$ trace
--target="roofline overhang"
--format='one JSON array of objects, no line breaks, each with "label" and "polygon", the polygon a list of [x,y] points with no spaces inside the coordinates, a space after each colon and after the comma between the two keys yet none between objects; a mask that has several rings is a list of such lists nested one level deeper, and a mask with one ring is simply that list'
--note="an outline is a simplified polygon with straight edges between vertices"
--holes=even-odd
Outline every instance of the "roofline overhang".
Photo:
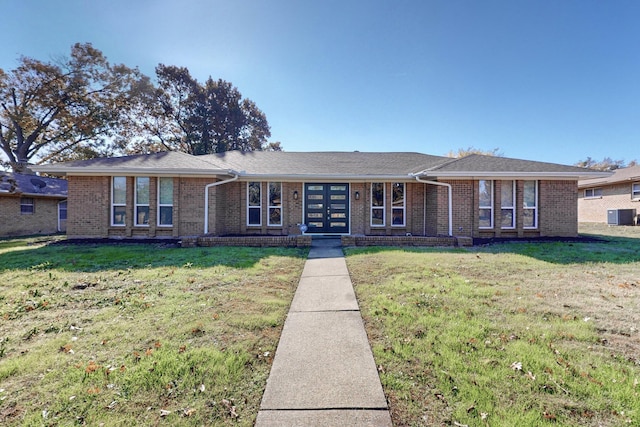
[{"label": "roofline overhang", "polygon": [[582,189],[583,188],[588,188],[602,186],[608,186],[612,185],[630,183],[640,181],[640,176],[627,177],[629,178],[611,180],[613,181],[594,179],[592,178],[583,180],[583,182],[578,182],[578,188]]},{"label": "roofline overhang", "polygon": [[398,175],[347,175],[325,174],[255,174],[240,173],[240,181],[249,181],[253,180],[260,181],[297,182],[351,182],[355,181],[359,182],[366,181],[414,181],[412,174]]},{"label": "roofline overhang", "polygon": [[240,175],[240,173],[229,169],[202,169],[184,168],[162,169],[139,168],[113,167],[83,168],[79,169],[69,168],[63,169],[55,167],[47,167],[47,165],[33,166],[32,170],[41,173],[46,173],[63,176],[104,176],[125,175],[148,176],[179,176],[208,177],[222,175]]},{"label": "roofline overhang", "polygon": [[610,173],[600,172],[587,172],[583,173],[569,172],[526,172],[504,171],[480,171],[458,172],[437,172],[426,170],[411,175],[417,177],[433,179],[443,178],[452,179],[485,179],[496,178],[503,179],[510,178],[514,179],[531,178],[546,179],[551,180],[555,179],[562,180],[577,180],[590,178],[610,177]]}]

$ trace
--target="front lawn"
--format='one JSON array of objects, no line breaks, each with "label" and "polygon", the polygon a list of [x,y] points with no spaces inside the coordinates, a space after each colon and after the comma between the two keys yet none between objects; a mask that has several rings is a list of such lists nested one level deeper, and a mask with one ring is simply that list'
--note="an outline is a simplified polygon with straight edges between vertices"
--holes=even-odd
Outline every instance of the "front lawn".
[{"label": "front lawn", "polygon": [[0,424],[7,425],[202,425],[253,425],[282,327],[306,258],[307,251],[292,249],[213,248],[180,249],[151,245],[43,245],[33,241],[0,241]]},{"label": "front lawn", "polygon": [[398,426],[577,426],[603,426],[640,425],[640,240],[619,237],[608,241],[576,243],[511,243],[464,249],[348,249],[347,260],[394,422]]}]

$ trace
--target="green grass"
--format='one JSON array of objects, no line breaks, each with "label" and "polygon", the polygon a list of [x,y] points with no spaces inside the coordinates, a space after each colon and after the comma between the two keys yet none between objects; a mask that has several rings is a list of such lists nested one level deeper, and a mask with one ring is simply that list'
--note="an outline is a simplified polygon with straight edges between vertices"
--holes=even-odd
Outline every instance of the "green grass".
[{"label": "green grass", "polygon": [[347,260],[385,391],[390,404],[394,425],[536,426],[540,425],[595,426],[640,425],[640,362],[638,358],[640,314],[640,258],[637,239],[617,238],[596,243],[517,243],[493,245],[469,250],[455,249],[407,250],[377,248],[348,250]]},{"label": "green grass", "polygon": [[0,423],[4,425],[178,425],[253,425],[282,326],[306,257],[306,251],[294,249],[212,248],[179,249],[150,245],[42,245],[31,242],[2,241],[0,247]]}]

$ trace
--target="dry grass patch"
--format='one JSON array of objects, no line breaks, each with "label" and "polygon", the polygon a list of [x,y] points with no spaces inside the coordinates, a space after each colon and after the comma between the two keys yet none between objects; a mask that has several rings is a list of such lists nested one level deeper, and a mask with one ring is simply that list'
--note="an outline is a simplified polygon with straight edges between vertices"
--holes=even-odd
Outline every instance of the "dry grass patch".
[{"label": "dry grass patch", "polygon": [[617,237],[606,241],[594,242],[513,243],[492,245],[470,249],[398,250],[380,248],[349,250],[347,260],[395,425],[537,425],[562,425],[611,426],[640,424],[640,260],[639,241],[634,238]]},{"label": "dry grass patch", "polygon": [[0,241],[0,424],[7,425],[190,425],[253,425],[281,329],[306,257],[306,252],[293,249],[210,248],[179,249],[149,245],[79,246],[69,245],[27,245]]}]

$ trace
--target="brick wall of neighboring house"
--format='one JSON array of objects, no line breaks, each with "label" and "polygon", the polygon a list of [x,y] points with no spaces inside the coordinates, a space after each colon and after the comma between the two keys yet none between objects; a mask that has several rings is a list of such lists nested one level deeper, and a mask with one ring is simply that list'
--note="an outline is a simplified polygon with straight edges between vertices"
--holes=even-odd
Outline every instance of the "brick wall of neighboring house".
[{"label": "brick wall of neighboring house", "polygon": [[611,185],[594,187],[602,189],[602,197],[585,198],[585,189],[578,190],[578,220],[581,222],[592,222],[607,223],[607,211],[611,209],[636,209],[636,224],[640,213],[640,202],[632,200],[632,182],[626,182],[624,183],[618,183]]},{"label": "brick wall of neighboring house", "polygon": [[4,195],[0,197],[0,236],[22,236],[27,235],[50,234],[58,232],[58,204],[62,199],[47,198],[28,196],[27,197],[32,198],[34,203],[34,212],[31,214],[21,214],[21,196],[6,196]]}]

